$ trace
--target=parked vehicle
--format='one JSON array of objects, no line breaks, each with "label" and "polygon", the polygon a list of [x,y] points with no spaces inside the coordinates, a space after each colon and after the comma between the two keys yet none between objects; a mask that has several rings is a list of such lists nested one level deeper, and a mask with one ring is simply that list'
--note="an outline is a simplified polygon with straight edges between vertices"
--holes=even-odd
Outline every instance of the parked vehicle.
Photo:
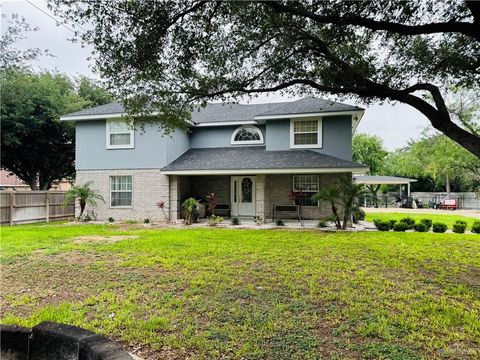
[{"label": "parked vehicle", "polygon": [[413,197],[409,197],[404,199],[399,198],[398,196],[394,202],[398,208],[408,208],[412,209],[421,208],[423,207],[423,203],[417,199],[413,199]]},{"label": "parked vehicle", "polygon": [[458,208],[459,204],[458,199],[453,196],[454,195],[443,193],[437,193],[439,194],[435,194],[435,196],[433,200],[429,202],[429,208],[438,209],[455,210]]}]

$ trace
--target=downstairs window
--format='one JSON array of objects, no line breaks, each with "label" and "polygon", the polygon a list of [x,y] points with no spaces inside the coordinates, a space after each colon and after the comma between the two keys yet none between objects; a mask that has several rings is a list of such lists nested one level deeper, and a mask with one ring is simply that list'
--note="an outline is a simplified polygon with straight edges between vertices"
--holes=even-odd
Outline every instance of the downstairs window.
[{"label": "downstairs window", "polygon": [[295,201],[296,205],[309,206],[318,206],[318,201],[312,199],[313,195],[315,195],[319,190],[319,179],[318,175],[297,175],[293,177],[293,193],[300,193],[304,196],[296,196]]},{"label": "downstairs window", "polygon": [[110,176],[110,203],[111,207],[132,207],[132,176]]}]

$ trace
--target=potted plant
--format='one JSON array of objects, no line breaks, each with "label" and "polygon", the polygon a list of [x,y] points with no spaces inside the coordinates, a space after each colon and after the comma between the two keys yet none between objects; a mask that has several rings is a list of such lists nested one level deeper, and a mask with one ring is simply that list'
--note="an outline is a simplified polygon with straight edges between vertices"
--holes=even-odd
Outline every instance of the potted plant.
[{"label": "potted plant", "polygon": [[190,225],[192,224],[195,212],[199,204],[197,200],[191,197],[185,200],[182,205],[184,213],[185,221],[185,225]]}]

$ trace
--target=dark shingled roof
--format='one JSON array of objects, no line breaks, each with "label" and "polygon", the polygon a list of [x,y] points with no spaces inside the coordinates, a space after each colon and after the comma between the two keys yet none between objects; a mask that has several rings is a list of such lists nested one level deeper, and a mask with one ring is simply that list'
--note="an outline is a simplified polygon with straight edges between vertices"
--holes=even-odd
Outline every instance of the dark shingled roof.
[{"label": "dark shingled roof", "polygon": [[344,160],[328,155],[323,154],[310,150],[267,151],[264,146],[252,146],[248,147],[209,148],[195,149],[190,149],[177,159],[161,170],[164,171],[203,170],[243,170],[305,168],[366,168],[365,165]]},{"label": "dark shingled roof", "polygon": [[[278,115],[325,112],[350,111],[363,110],[358,107],[317,98],[309,97],[297,101],[287,102],[256,104],[220,103],[212,103],[203,108],[196,108],[192,113],[192,120],[195,124],[236,121],[253,121],[256,116],[260,116],[267,115],[273,118]],[[121,103],[111,103],[63,115],[66,116],[79,116],[77,117],[85,116],[114,114],[123,113],[124,109]]]},{"label": "dark shingled roof", "polygon": [[102,115],[122,113],[124,112],[123,106],[121,103],[115,102],[111,103],[89,108],[75,112],[64,115],[65,116],[79,116]]},{"label": "dark shingled roof", "polygon": [[278,106],[271,110],[258,115],[264,116],[271,115],[285,115],[294,114],[311,113],[326,112],[349,111],[363,110],[362,108],[355,106],[350,105],[327,100],[318,98],[311,97],[307,97],[296,101],[287,103],[281,106]]}]

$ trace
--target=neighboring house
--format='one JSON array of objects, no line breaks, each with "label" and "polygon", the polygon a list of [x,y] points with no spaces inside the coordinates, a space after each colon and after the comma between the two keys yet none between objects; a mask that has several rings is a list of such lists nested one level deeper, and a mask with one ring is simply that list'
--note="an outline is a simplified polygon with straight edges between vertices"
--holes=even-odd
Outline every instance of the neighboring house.
[{"label": "neighboring house", "polygon": [[0,172],[0,190],[5,190],[9,189],[14,190],[30,190],[30,189],[29,185],[24,182],[18,178],[18,177],[7,170],[1,169]]},{"label": "neighboring house", "polygon": [[[18,178],[18,177],[7,170],[1,169],[0,172],[0,190],[8,190],[27,191],[31,190],[30,186]],[[68,190],[71,186],[70,182],[66,180],[60,180],[52,184],[51,190],[60,191],[64,191]]]},{"label": "neighboring house", "polygon": [[171,136],[163,135],[158,124],[146,124],[144,130],[132,129],[122,118],[125,114],[121,104],[113,103],[65,115],[60,120],[76,122],[76,182],[82,184],[91,181],[104,197],[106,203],[99,203],[95,211],[99,219],[162,219],[162,213],[155,205],[164,200],[171,222],[180,218],[182,201],[187,197],[205,198],[208,193],[216,192],[218,204],[229,204],[232,216],[270,219],[273,205],[292,204],[291,192],[302,190],[306,195],[301,201],[303,218],[317,219],[330,213],[330,205],[311,200],[311,195],[335,181],[340,174],[359,174],[369,170],[366,166],[352,162],[352,135],[365,111],[358,107],[315,98],[305,98],[290,102],[246,105],[234,103],[210,104],[193,112],[189,131],[176,130]]}]

